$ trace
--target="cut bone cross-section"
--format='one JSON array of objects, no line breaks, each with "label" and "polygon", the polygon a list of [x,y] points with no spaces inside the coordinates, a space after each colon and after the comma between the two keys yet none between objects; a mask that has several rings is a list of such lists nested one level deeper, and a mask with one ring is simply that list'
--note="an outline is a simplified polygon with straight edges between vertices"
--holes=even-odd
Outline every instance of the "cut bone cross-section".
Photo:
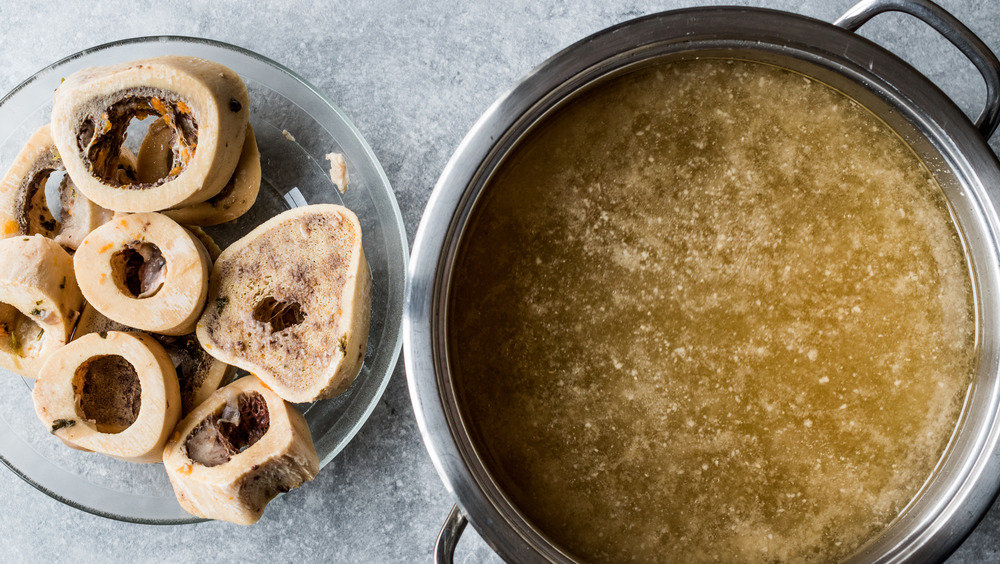
[{"label": "cut bone cross-section", "polygon": [[203,244],[190,232],[172,220],[157,212],[119,216],[90,233],[80,246],[74,258],[77,276],[86,300],[106,317],[130,327],[167,335],[183,335],[191,333],[205,303],[210,258]]},{"label": "cut bone cross-section", "polygon": [[[171,359],[175,369],[180,388],[182,407],[181,416],[186,415],[206,399],[228,379],[235,369],[219,361],[207,353],[199,343],[193,333],[179,336],[152,335],[164,348]],[[113,331],[134,332],[138,330],[107,318],[90,305],[86,303],[81,314],[73,336],[74,341],[87,334],[106,333]]]},{"label": "cut bone cross-section", "polygon": [[284,401],[253,376],[247,376],[217,391],[182,421],[163,452],[163,462],[178,500],[185,510],[197,516],[247,525],[257,522],[270,499],[312,479],[319,470],[319,462],[306,421],[295,407]]},{"label": "cut bone cross-section", "polygon": [[[64,170],[62,161],[51,137],[49,125],[45,125],[34,133],[0,183],[0,239],[13,236],[38,234],[52,238],[69,249],[76,249],[84,237],[92,230],[110,219],[111,212],[93,203],[79,192],[69,176],[65,175],[57,188],[61,210],[61,217],[54,217],[47,202],[45,186],[53,173]],[[129,174],[135,175],[135,156],[126,150],[121,154],[119,163],[119,176],[127,179]]]},{"label": "cut bone cross-section", "polygon": [[73,341],[52,355],[42,368],[32,394],[37,416],[50,431],[70,446],[103,454],[131,462],[152,463],[161,461],[164,446],[180,416],[181,405],[179,388],[172,362],[163,347],[149,335],[111,331],[105,334],[92,333]]},{"label": "cut bone cross-section", "polygon": [[367,345],[371,299],[371,276],[362,246],[362,233],[356,216],[343,206],[315,205],[289,210],[269,220],[223,251],[212,271],[207,305],[197,327],[197,338],[212,356],[253,373],[284,399],[297,403],[332,397],[347,389],[361,368]]},{"label": "cut bone cross-section", "polygon": [[83,298],[74,275],[73,260],[59,244],[40,235],[28,237],[17,237],[0,240],[0,366],[26,377],[35,378],[44,361],[55,351],[66,344],[83,304]]},{"label": "cut bone cross-section", "polygon": [[[81,191],[98,204],[109,209],[132,212],[156,211],[203,202],[219,193],[231,178],[239,160],[249,117],[249,97],[245,86],[235,72],[217,63],[193,57],[167,56],[104,67],[83,69],[69,76],[56,91],[52,116],[52,136],[70,175]],[[165,176],[151,182],[123,183],[115,172],[130,119],[157,115],[170,130],[170,168]]]},{"label": "cut bone cross-section", "polygon": [[[216,195],[203,202],[171,210],[167,210],[163,213],[185,225],[209,226],[224,223],[240,217],[252,207],[256,200],[260,188],[261,176],[260,155],[252,127],[248,125],[239,160],[235,172],[222,190]],[[171,164],[169,143],[171,132],[162,120],[156,120],[149,128],[147,135],[144,139],[138,155],[138,173],[140,182],[153,183],[170,174]]]},{"label": "cut bone cross-section", "polygon": [[193,234],[203,245],[208,252],[210,258],[213,263],[221,254],[222,250],[216,243],[212,237],[207,234],[204,230],[196,226],[188,225],[184,227]]}]

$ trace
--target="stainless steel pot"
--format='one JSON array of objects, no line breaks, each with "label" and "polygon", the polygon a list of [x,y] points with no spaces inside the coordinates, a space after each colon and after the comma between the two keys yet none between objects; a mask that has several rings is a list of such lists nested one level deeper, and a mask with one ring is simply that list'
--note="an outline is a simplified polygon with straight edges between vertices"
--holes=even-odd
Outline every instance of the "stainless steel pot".
[{"label": "stainless steel pot", "polygon": [[[514,89],[491,106],[466,137],[444,171],[430,199],[414,243],[404,317],[405,360],[411,396],[422,436],[439,474],[457,502],[439,536],[435,553],[438,561],[449,561],[467,518],[494,550],[510,562],[573,561],[526,520],[495,483],[476,450],[456,401],[446,347],[446,307],[455,253],[468,219],[488,179],[514,144],[544,116],[586,86],[660,58],[700,56],[727,56],[771,63],[809,75],[846,93],[891,125],[934,171],[948,199],[972,263],[978,320],[979,364],[957,429],[935,473],[908,508],[878,537],[857,551],[850,560],[872,562],[941,560],[961,542],[988,509],[1000,486],[1000,248],[1000,224],[991,197],[1000,186],[1000,163],[985,142],[1000,120],[1000,63],[985,45],[951,15],[927,0],[864,0],[832,25],[789,13],[747,8],[710,8],[673,11],[633,20],[592,35],[557,54],[524,78]],[[931,82],[896,56],[853,32],[872,17],[884,11],[901,11],[916,16],[945,36],[977,66],[986,81],[988,102],[975,125]]]}]

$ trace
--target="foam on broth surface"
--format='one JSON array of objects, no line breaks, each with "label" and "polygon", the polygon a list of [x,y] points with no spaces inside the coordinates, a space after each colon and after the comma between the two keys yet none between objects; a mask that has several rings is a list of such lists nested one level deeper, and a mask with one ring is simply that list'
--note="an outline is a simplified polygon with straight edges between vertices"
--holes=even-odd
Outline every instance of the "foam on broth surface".
[{"label": "foam on broth surface", "polygon": [[840,92],[795,73],[757,63],[727,60],[693,60],[659,64],[603,83],[549,117],[515,147],[478,203],[458,254],[448,314],[449,351],[463,413],[492,472],[517,506],[553,541],[585,561],[826,561],[850,554],[894,519],[929,477],[955,427],[975,364],[975,319],[969,269],[942,192],[923,164],[889,127]]}]

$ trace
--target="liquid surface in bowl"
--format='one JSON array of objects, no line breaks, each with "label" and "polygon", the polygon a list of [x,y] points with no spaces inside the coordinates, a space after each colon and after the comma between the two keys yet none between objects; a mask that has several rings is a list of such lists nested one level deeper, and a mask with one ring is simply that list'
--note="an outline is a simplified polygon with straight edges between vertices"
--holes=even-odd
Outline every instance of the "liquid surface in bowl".
[{"label": "liquid surface in bowl", "polygon": [[515,505],[555,543],[584,561],[828,561],[844,557],[886,528],[930,477],[954,430],[975,364],[975,318],[969,268],[940,187],[907,145],[872,113],[824,84],[766,64],[729,60],[692,60],[658,64],[600,84],[547,118],[519,143],[494,175],[463,236],[452,282],[448,313],[449,352],[463,416],[493,474]]}]

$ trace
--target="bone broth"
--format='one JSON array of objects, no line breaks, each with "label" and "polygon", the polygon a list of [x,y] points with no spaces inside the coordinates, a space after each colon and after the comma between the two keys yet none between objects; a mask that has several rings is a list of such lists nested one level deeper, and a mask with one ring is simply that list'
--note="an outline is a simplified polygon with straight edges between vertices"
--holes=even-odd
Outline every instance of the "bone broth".
[{"label": "bone broth", "polygon": [[896,518],[932,473],[955,428],[976,361],[974,306],[969,266],[941,189],[917,156],[887,125],[849,98],[822,83],[776,67],[738,60],[705,59],[662,63],[598,84],[538,124],[513,150],[491,179],[462,239],[451,286],[448,313],[449,354],[464,418],[495,478],[517,507],[551,540],[584,561],[828,561],[846,557]]}]

